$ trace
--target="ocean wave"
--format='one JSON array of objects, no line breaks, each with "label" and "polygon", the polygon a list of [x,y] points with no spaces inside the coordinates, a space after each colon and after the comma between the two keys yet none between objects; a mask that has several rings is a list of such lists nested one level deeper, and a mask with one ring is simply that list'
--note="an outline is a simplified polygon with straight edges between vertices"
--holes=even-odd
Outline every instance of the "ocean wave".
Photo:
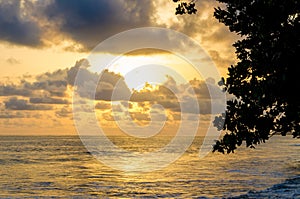
[{"label": "ocean wave", "polygon": [[248,199],[252,198],[261,199],[271,199],[275,198],[288,199],[300,199],[300,176],[297,176],[286,180],[282,183],[274,185],[271,187],[264,190],[258,191],[250,191],[246,194],[235,197],[230,197],[226,199],[242,199],[240,198]]}]

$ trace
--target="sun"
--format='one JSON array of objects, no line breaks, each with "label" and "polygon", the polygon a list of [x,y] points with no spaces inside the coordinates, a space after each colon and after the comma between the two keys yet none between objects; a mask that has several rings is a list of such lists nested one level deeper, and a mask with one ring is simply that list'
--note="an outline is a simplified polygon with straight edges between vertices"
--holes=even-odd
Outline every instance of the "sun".
[{"label": "sun", "polygon": [[182,58],[170,53],[163,52],[163,53],[152,54],[138,55],[126,55],[120,56],[110,65],[109,70],[120,74],[124,77],[125,81],[130,89],[139,90],[144,87],[145,83],[155,86],[162,84],[166,81],[168,77],[172,77],[176,82],[180,83],[184,83],[194,78],[199,76],[193,66]]}]

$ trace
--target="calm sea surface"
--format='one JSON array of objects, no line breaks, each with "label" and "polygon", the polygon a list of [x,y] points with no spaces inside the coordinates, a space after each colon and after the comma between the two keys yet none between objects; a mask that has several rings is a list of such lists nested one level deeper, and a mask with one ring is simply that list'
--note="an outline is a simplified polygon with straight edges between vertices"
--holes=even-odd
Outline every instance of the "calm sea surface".
[{"label": "calm sea surface", "polygon": [[[176,161],[163,169],[146,173],[118,171],[106,166],[98,161],[86,150],[78,136],[0,136],[0,198],[54,198],[166,198],[225,198],[238,196],[247,198],[300,198],[300,140],[284,137],[274,137],[268,142],[252,150],[244,148],[238,150],[235,154],[225,155],[216,153],[207,155],[205,158],[199,159],[199,148],[202,143],[202,137],[196,137],[190,148]],[[110,139],[117,145],[125,149],[139,153],[158,149],[170,141],[170,137],[161,137],[149,139],[139,139],[124,137],[111,137]]]}]

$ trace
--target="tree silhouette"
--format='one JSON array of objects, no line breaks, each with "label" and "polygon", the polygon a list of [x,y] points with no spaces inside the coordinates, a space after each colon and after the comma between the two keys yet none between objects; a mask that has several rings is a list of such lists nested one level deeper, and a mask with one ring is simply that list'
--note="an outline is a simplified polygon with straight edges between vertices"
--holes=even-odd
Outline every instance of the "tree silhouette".
[{"label": "tree silhouette", "polygon": [[228,153],[232,152],[245,141],[247,147],[252,147],[265,141],[275,134],[280,134],[284,136],[288,134],[292,134],[294,138],[300,138],[300,84],[298,80],[300,77],[299,61],[300,53],[300,0],[253,0],[249,1],[233,0],[216,0],[226,5],[221,8],[215,8],[214,16],[222,23],[229,27],[230,31],[235,32],[243,37],[232,45],[236,48],[236,53],[238,60],[238,64],[228,67],[228,78],[223,78],[219,85],[227,92],[236,96],[236,98],[227,102],[227,107],[226,114],[216,117],[214,124],[219,130],[224,130],[225,134],[214,146],[213,151]]},{"label": "tree silhouette", "polygon": [[177,6],[175,14],[177,15],[190,14],[196,14],[197,10],[195,7],[195,3],[193,2],[196,0],[193,0],[189,2],[178,0],[173,0],[174,3],[177,3]]}]

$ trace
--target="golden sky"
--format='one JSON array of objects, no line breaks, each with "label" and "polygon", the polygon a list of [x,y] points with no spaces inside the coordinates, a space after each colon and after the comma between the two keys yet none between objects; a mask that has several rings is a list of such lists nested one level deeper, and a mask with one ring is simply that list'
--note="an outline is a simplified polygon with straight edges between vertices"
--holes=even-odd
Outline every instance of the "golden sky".
[{"label": "golden sky", "polygon": [[[0,1],[0,134],[72,134],[76,133],[73,111],[75,106],[76,111],[83,114],[93,112],[96,116],[98,123],[110,134],[120,133],[119,124],[131,129],[131,123],[118,123],[125,120],[127,111],[134,124],[144,127],[150,124],[159,126],[161,121],[166,120],[161,134],[168,134],[181,123],[182,108],[180,104],[184,101],[187,105],[190,94],[189,87],[194,89],[194,94],[197,98],[201,114],[195,112],[195,107],[185,106],[185,116],[191,121],[200,118],[199,132],[205,129],[210,121],[211,111],[209,107],[211,103],[218,103],[218,88],[217,83],[220,79],[204,78],[200,76],[189,61],[173,53],[160,50],[129,52],[117,58],[107,70],[93,71],[93,62],[89,58],[93,55],[109,58],[115,56],[106,52],[96,52],[92,51],[98,44],[119,33],[136,28],[151,27],[167,28],[185,34],[200,45],[204,51],[198,52],[187,43],[162,36],[157,42],[169,49],[178,49],[182,45],[190,49],[181,54],[195,54],[196,63],[204,65],[209,70],[214,64],[221,76],[226,76],[227,67],[235,62],[234,50],[232,44],[239,38],[234,34],[229,32],[225,26],[213,18],[214,7],[218,6],[216,2],[208,0],[197,1],[196,5],[198,10],[197,15],[178,16],[174,14],[176,5],[170,0],[135,0],[131,1],[121,0],[91,0],[87,1],[49,0],[40,1],[32,0],[20,0]],[[81,100],[74,102],[72,98],[76,76],[81,67],[82,72],[92,85],[100,77],[93,99],[87,91],[90,87],[87,80],[78,94]],[[118,50],[131,43],[141,44],[148,39],[141,35],[137,35],[133,40],[123,41],[112,47]],[[111,100],[114,91],[120,99]],[[208,94],[208,87],[217,93],[217,94]],[[152,106],[159,103],[164,109]],[[94,110],[88,104],[92,99]],[[212,98],[217,100],[211,102]]]}]

